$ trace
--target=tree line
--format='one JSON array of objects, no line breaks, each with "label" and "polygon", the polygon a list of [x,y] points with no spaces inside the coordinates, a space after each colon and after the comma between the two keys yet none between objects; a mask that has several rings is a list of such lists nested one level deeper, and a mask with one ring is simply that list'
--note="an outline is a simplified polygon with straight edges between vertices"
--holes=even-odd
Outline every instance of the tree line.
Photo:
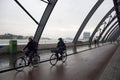
[{"label": "tree line", "polygon": [[28,36],[16,35],[8,33],[2,35],[0,35],[0,39],[24,39],[28,38]]}]

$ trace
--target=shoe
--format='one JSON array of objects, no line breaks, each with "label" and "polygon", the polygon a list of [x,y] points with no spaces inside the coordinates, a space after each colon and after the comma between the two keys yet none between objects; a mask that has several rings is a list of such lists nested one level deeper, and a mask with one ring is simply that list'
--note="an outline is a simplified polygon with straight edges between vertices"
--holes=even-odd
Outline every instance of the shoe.
[{"label": "shoe", "polygon": [[28,65],[30,65],[30,62],[28,62]]}]

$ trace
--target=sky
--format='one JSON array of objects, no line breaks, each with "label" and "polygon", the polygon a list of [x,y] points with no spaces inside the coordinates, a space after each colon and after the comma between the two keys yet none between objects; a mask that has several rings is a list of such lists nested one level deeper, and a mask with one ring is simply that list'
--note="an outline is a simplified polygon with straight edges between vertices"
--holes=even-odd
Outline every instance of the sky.
[{"label": "sky", "polygon": [[[43,33],[42,36],[43,37],[56,38],[60,37],[67,38],[65,37],[74,38],[75,35],[83,21],[89,12],[98,0],[58,0],[58,1],[47,23]],[[38,26],[20,7],[16,4],[14,0],[0,0],[0,34],[10,33],[18,35],[29,36],[34,36],[36,30]],[[92,17],[86,26],[83,32],[90,32],[92,33],[96,26],[100,21],[105,14],[113,7],[113,3],[112,0],[105,0]],[[28,11],[35,19],[39,22],[43,13],[45,9],[47,4],[39,0],[18,0]]]}]

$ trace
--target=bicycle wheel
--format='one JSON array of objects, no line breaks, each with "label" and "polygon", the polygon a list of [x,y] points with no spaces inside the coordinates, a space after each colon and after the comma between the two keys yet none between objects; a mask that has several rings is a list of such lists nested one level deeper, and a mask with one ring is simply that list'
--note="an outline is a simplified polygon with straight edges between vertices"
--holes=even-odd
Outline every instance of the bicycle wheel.
[{"label": "bicycle wheel", "polygon": [[38,55],[34,55],[32,59],[32,65],[38,64],[40,61],[40,56]]},{"label": "bicycle wheel", "polygon": [[62,56],[62,62],[64,63],[67,59],[67,53],[65,51],[64,54]]},{"label": "bicycle wheel", "polygon": [[24,58],[23,57],[19,57],[21,58],[18,58],[15,60],[14,67],[16,71],[22,71],[26,65],[26,62]]},{"label": "bicycle wheel", "polygon": [[52,54],[50,58],[50,63],[53,67],[57,62],[58,61],[57,58],[56,54]]}]

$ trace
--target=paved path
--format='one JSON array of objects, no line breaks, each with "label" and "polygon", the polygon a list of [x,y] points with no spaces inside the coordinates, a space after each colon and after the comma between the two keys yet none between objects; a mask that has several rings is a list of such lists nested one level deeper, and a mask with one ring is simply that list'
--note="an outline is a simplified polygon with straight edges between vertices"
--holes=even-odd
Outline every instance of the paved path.
[{"label": "paved path", "polygon": [[[11,69],[14,67],[12,66],[14,61],[16,58],[21,56],[25,54],[21,53],[20,55],[14,56],[12,58],[12,55],[0,55],[0,72],[6,70]],[[52,54],[50,50],[40,50],[41,51],[38,51],[39,56],[40,54],[40,60],[42,61],[49,60],[49,59],[51,55]],[[77,49],[78,52],[86,50],[90,49],[89,48],[86,44],[85,46],[79,46]],[[67,54],[73,54],[73,48],[68,48],[67,50]],[[94,46],[91,47],[94,48]],[[10,64],[11,62],[11,66]]]},{"label": "paved path", "polygon": [[101,76],[99,80],[120,80],[120,46],[119,46],[115,53],[112,57],[105,69]]},{"label": "paved path", "polygon": [[113,44],[112,44],[110,45],[109,45],[101,47],[94,49],[88,51],[82,52],[81,53],[69,56],[68,57],[68,58],[65,64],[63,64],[60,62],[58,62],[58,64],[56,66],[52,67],[49,62],[42,63],[37,67],[31,68],[33,67],[27,67],[23,70],[25,71],[19,72],[14,71],[16,70],[5,72],[6,73],[1,73],[0,76],[0,80],[98,80],[101,74],[109,61],[114,54],[115,50],[116,52],[117,46]]}]

